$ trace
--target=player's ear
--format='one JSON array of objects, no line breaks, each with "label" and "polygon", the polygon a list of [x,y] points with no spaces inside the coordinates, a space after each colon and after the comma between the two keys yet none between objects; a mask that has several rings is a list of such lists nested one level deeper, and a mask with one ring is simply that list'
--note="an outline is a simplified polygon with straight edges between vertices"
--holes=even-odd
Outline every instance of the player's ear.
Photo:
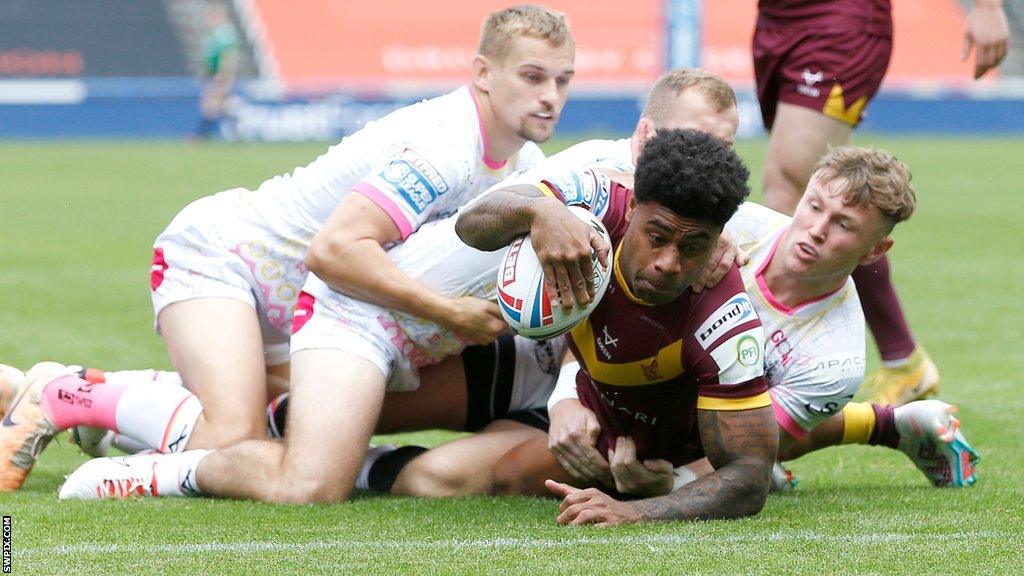
[{"label": "player's ear", "polygon": [[490,79],[491,62],[487,57],[480,54],[476,54],[471,65],[471,76],[473,84],[478,90],[485,93],[489,93],[490,89],[489,83]]},{"label": "player's ear", "polygon": [[631,138],[631,150],[633,157],[634,165],[638,158],[646,141],[653,136],[655,132],[655,128],[652,121],[646,117],[641,117],[636,126],[633,134]]},{"label": "player's ear", "polygon": [[867,254],[860,259],[858,263],[861,265],[867,265],[872,264],[880,259],[893,246],[894,242],[892,238],[888,236],[886,236],[876,244],[872,248]]},{"label": "player's ear", "polygon": [[625,215],[625,219],[628,223],[632,220],[633,214],[637,204],[635,194],[630,195],[629,203]]}]

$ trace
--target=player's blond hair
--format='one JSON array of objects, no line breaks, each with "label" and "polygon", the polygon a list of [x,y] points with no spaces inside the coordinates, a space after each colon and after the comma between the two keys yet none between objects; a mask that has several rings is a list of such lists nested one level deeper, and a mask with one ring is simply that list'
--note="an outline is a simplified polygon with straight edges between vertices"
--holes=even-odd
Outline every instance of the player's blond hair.
[{"label": "player's blond hair", "polygon": [[656,82],[649,95],[641,116],[648,118],[657,126],[667,122],[675,105],[675,100],[684,92],[691,89],[699,90],[719,112],[736,106],[736,97],[732,88],[721,78],[709,71],[698,68],[678,68],[663,74]]},{"label": "player's blond hair", "polygon": [[836,184],[835,192],[842,196],[844,205],[868,205],[876,207],[889,221],[888,232],[895,224],[910,218],[916,207],[916,195],[910,183],[911,174],[907,166],[887,151],[880,149],[845,146],[832,149],[814,168],[811,177],[823,184]]},{"label": "player's blond hair", "polygon": [[490,14],[484,22],[481,32],[478,53],[489,58],[500,60],[508,53],[515,38],[523,36],[545,40],[553,47],[568,46],[574,48],[575,44],[565,14],[537,5],[521,5],[507,8]]}]

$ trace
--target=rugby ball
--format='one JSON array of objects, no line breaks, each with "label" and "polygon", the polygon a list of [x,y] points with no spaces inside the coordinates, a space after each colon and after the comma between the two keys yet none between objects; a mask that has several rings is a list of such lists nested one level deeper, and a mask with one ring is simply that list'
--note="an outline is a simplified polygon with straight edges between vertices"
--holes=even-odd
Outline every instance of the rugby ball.
[{"label": "rugby ball", "polygon": [[[595,273],[594,282],[596,294],[587,307],[577,305],[567,311],[560,306],[552,308],[544,280],[544,273],[532,245],[530,235],[515,240],[509,247],[499,266],[497,284],[498,302],[503,318],[516,333],[529,339],[542,340],[552,338],[567,332],[589,315],[599,302],[607,289],[612,273],[612,253],[608,258],[608,268],[602,267],[595,251],[592,255]],[[572,214],[590,225],[611,245],[610,236],[600,220],[585,208],[568,207]]]}]

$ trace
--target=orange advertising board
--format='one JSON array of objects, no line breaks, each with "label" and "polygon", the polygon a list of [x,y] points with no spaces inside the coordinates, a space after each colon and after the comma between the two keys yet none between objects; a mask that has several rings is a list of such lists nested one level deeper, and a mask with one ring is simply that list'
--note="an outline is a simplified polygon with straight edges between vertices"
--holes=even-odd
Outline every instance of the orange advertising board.
[{"label": "orange advertising board", "polygon": [[[515,3],[504,0],[374,0],[370,1],[312,0],[254,0],[254,8],[264,28],[273,66],[279,78],[292,90],[332,88],[339,84],[367,88],[457,84],[465,82],[484,18],[492,12]],[[577,43],[576,64],[576,86],[648,86],[666,66],[665,60],[663,0],[632,0],[627,4],[617,0],[549,0],[543,4],[567,14]]]}]

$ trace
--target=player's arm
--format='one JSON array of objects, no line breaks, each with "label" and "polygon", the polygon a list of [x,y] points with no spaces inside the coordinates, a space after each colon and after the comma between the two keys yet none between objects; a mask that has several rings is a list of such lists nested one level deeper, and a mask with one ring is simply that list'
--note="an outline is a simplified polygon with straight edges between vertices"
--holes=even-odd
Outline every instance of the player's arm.
[{"label": "player's arm", "polygon": [[641,520],[688,520],[743,517],[755,514],[763,508],[769,490],[771,470],[775,459],[778,441],[777,428],[772,408],[768,406],[747,410],[698,410],[698,423],[707,458],[716,471],[665,496],[632,502]]},{"label": "player's arm", "polygon": [[494,190],[461,212],[455,231],[465,243],[480,250],[495,250],[505,247],[517,237],[530,233],[532,245],[542,266],[552,304],[570,308],[574,305],[570,297],[559,301],[557,294],[570,294],[582,305],[587,305],[596,291],[593,282],[592,252],[597,251],[600,261],[606,265],[610,248],[596,231],[570,213],[563,200],[545,184],[535,185],[516,185]]},{"label": "player's arm", "polygon": [[596,415],[579,400],[576,387],[576,381],[580,365],[573,355],[567,355],[563,363],[554,389],[548,401],[548,410],[550,422],[548,436],[548,448],[562,467],[574,478],[582,482],[613,485],[614,480],[611,476],[608,462],[596,447],[601,428]]},{"label": "player's arm", "polygon": [[441,296],[419,283],[400,270],[388,256],[383,246],[403,240],[399,228],[386,211],[362,193],[350,193],[340,202],[312,242],[306,258],[307,268],[336,290],[382,306],[424,318],[454,331],[474,342],[489,343],[506,328],[496,304],[481,299],[469,297],[452,299]]},{"label": "player's arm", "polygon": [[974,79],[979,78],[1000,64],[1007,54],[1010,36],[1009,26],[1002,0],[975,0],[973,9],[966,15],[964,29],[964,39],[961,59],[966,61],[973,46],[975,52],[975,60]]}]

